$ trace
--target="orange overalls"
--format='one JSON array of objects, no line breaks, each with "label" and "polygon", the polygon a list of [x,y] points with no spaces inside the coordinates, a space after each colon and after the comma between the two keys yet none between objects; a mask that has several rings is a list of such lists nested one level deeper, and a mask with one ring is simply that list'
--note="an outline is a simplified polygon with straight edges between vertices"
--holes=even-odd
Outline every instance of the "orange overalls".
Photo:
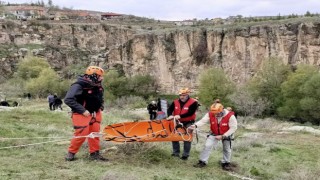
[{"label": "orange overalls", "polygon": [[[76,137],[79,136],[86,136],[90,134],[91,132],[95,132],[99,133],[100,131],[100,125],[102,118],[100,109],[99,111],[87,117],[81,114],[77,113],[73,113],[72,115],[72,119],[75,131],[74,130],[74,135],[73,139],[72,139],[68,150],[72,153],[77,153],[82,145],[86,139],[86,137]],[[100,150],[99,136],[94,138],[88,138],[89,152],[92,153]]]}]

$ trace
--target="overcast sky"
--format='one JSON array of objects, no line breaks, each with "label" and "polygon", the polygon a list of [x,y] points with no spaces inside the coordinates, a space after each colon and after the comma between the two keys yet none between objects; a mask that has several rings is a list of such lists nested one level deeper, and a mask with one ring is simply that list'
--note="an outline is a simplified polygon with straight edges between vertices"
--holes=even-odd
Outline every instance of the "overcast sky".
[{"label": "overcast sky", "polygon": [[[80,9],[93,10],[105,12],[111,12],[123,14],[127,14],[163,20],[183,20],[197,18],[197,19],[214,18],[218,17],[225,18],[229,16],[233,16],[240,15],[249,17],[250,16],[275,16],[279,14],[284,15],[292,14],[292,13],[301,15],[306,13],[308,11],[312,13],[320,13],[320,0],[52,0],[54,5],[75,9]],[[13,3],[38,2],[38,0],[1,0],[1,1]],[[42,0],[47,4],[48,0]]]}]

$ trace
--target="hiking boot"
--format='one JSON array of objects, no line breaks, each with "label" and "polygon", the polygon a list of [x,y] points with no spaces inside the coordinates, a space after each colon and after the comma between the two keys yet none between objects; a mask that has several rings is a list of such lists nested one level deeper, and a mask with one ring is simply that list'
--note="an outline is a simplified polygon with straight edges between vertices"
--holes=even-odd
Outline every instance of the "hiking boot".
[{"label": "hiking boot", "polygon": [[188,160],[188,156],[183,156],[179,159],[184,160]]},{"label": "hiking boot", "polygon": [[104,161],[108,161],[108,159],[103,157],[103,156],[100,155],[99,151],[95,151],[97,152],[90,153],[90,159],[93,160]]},{"label": "hiking boot", "polygon": [[194,167],[198,168],[202,168],[206,166],[206,163],[200,160],[199,161],[197,164],[193,165]]},{"label": "hiking boot", "polygon": [[231,168],[230,163],[222,163],[221,165],[223,170],[230,171],[232,170],[232,166]]},{"label": "hiking boot", "polygon": [[65,158],[66,161],[74,161],[75,159],[75,153],[68,152]]}]

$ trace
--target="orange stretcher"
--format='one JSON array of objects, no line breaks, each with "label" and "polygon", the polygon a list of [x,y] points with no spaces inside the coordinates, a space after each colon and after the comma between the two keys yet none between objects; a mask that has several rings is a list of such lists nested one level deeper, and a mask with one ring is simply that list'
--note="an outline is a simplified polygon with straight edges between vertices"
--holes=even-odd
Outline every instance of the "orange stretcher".
[{"label": "orange stretcher", "polygon": [[107,141],[122,142],[153,142],[176,141],[192,141],[192,133],[188,133],[187,129],[182,126],[176,126],[173,120],[168,120],[165,119],[161,120],[146,120],[134,122],[126,122],[109,125],[106,126],[103,131],[103,139]]}]

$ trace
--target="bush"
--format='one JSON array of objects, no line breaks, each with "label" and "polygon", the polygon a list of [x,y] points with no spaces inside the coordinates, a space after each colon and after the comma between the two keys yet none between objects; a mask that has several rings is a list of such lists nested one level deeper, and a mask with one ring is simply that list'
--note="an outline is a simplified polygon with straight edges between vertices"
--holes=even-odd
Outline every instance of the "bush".
[{"label": "bush", "polygon": [[59,78],[55,72],[51,69],[47,68],[47,69],[42,70],[39,76],[39,77],[31,79],[26,83],[26,90],[32,94],[37,97],[45,97],[50,93],[59,93],[59,95],[61,95],[68,90],[68,84],[65,82],[59,82]]},{"label": "bush", "polygon": [[260,98],[255,99],[250,92],[247,87],[248,86],[242,86],[244,87],[239,87],[236,92],[229,96],[230,101],[235,105],[235,111],[239,113],[237,114],[242,114],[245,116],[261,116],[262,114],[266,109],[269,105],[269,102],[265,99],[258,97]]},{"label": "bush", "polygon": [[228,79],[226,75],[222,69],[212,68],[207,70],[200,74],[199,96],[200,100],[201,98],[201,103],[208,107],[209,106],[213,103],[214,99],[218,98],[222,101],[224,105],[230,104],[230,102],[227,95],[231,95],[233,91],[234,87],[234,85],[232,81]]},{"label": "bush", "polygon": [[282,101],[281,87],[280,87],[282,83],[286,80],[289,73],[290,73],[290,69],[289,66],[283,64],[281,59],[279,59],[274,57],[263,62],[261,70],[260,69],[249,83],[249,88],[255,100],[262,99],[263,99],[268,102],[270,102],[266,108],[265,114],[268,115],[272,115],[276,113],[276,109],[282,104],[283,100]]},{"label": "bush", "polygon": [[284,97],[284,101],[283,106],[278,108],[278,112],[281,117],[289,118],[296,121],[303,122],[310,121],[314,123],[319,124],[319,120],[320,116],[319,111],[320,105],[319,101],[320,99],[320,95],[319,91],[320,87],[320,83],[318,81],[320,80],[320,76],[317,68],[309,65],[302,65],[298,66],[297,70],[288,77],[288,80],[281,85],[281,91]]},{"label": "bush", "polygon": [[50,67],[48,62],[45,59],[32,56],[28,56],[18,64],[17,77],[27,80],[31,78],[37,78],[43,69],[46,69]]},{"label": "bush", "polygon": [[111,100],[111,101],[115,100],[120,97],[128,96],[132,95],[133,96],[141,96],[145,98],[146,98],[152,95],[155,95],[156,93],[157,86],[155,80],[149,75],[137,75],[130,78],[128,78],[114,70],[112,70],[105,74],[104,79],[108,80],[104,83],[105,91],[105,98]]},{"label": "bush", "polygon": [[114,107],[124,109],[132,109],[141,108],[145,108],[147,103],[142,97],[136,96],[124,96],[117,99],[112,103]]}]

